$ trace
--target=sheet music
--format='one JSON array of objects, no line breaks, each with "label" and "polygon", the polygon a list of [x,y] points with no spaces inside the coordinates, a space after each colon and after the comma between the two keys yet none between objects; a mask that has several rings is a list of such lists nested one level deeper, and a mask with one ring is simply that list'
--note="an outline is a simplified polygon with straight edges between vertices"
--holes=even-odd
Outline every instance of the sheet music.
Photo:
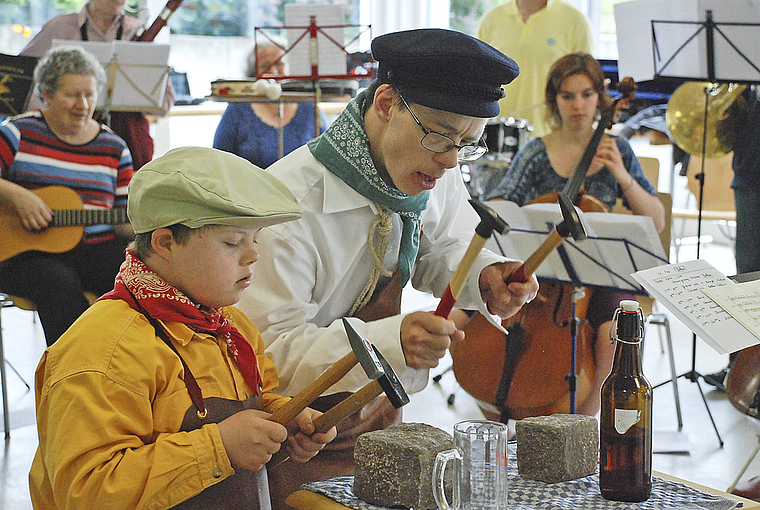
[{"label": "sheet music", "polygon": [[724,309],[733,317],[760,339],[760,280],[742,283],[738,283],[732,286],[728,286],[705,289],[703,292]]},{"label": "sheet music", "polygon": [[[104,68],[111,89],[110,108],[128,111],[137,111],[163,113],[163,104],[168,78],[168,60],[171,46],[163,44],[123,41],[104,42],[76,41],[53,39],[52,47],[77,45],[94,55]],[[109,98],[107,90],[99,92],[97,108],[104,109]]]},{"label": "sheet music", "polygon": [[721,306],[704,293],[703,289],[721,288],[735,286],[733,282],[704,260],[696,260],[688,262],[667,265],[636,272],[633,276],[647,291],[659,301],[691,330],[717,352],[723,354],[735,351],[758,343],[758,339]]},{"label": "sheet music", "polygon": [[[704,30],[690,40],[701,27],[696,24],[662,23],[668,21],[704,22],[706,10],[713,11],[714,23],[760,23],[760,2],[755,0],[634,0],[615,4],[614,9],[617,31],[619,76],[630,76],[636,81],[652,80],[655,75],[655,63],[662,76],[686,77],[707,79],[706,35]],[[760,48],[756,43],[760,26],[740,26],[724,24],[717,27],[714,36],[714,57],[716,81],[758,81],[758,72],[756,67],[760,61]],[[748,62],[740,53],[747,57]]]},{"label": "sheet music", "polygon": [[[626,214],[602,213],[585,213],[577,211],[588,236],[586,240],[577,242],[570,238],[564,240],[559,248],[551,253],[536,271],[536,276],[548,280],[595,287],[611,288],[644,294],[642,287],[630,275],[635,271],[660,265],[667,262],[660,240],[651,218]],[[511,232],[498,237],[498,245],[494,237],[489,239],[486,246],[496,253],[501,253],[500,245],[507,257],[525,260],[542,244],[556,223],[563,220],[557,203],[530,204],[520,207],[514,202],[502,200],[493,200],[486,203],[510,224]],[[560,250],[564,250],[564,260],[560,255]]]},{"label": "sheet music", "polygon": [[[304,33],[304,29],[292,29],[286,27],[309,27],[311,16],[315,16],[317,27],[342,26],[339,28],[326,28],[317,34],[317,58],[318,72],[320,76],[339,75],[347,75],[346,54],[342,48],[344,41],[344,20],[343,9],[342,5],[285,5],[285,24],[287,33],[288,45],[292,47]],[[295,76],[306,76],[311,75],[311,41],[308,33],[288,54],[288,74]],[[327,38],[325,34],[329,35],[335,42]]]}]

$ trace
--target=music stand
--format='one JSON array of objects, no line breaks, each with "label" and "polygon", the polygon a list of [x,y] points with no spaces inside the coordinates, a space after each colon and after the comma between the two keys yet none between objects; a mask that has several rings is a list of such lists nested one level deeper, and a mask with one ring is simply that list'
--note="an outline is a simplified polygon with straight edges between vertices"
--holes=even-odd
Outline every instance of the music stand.
[{"label": "music stand", "polygon": [[[289,80],[310,80],[315,93],[308,95],[313,99],[314,109],[314,128],[315,136],[319,135],[318,101],[323,98],[319,84],[320,79],[357,79],[357,76],[347,73],[346,55],[364,69],[363,63],[347,50],[347,47],[354,43],[364,34],[371,31],[371,25],[318,24],[317,13],[331,11],[338,6],[288,6],[288,11],[294,10],[313,9],[313,14],[308,15],[309,25],[284,26],[278,27],[268,26],[254,27],[254,53],[258,50],[259,35],[285,52],[267,67],[261,70],[257,58],[255,63],[256,79],[268,78],[278,81]],[[274,65],[282,61],[285,56],[292,53],[298,55],[305,47],[310,50],[309,55],[308,70],[297,74],[280,75],[274,76],[268,74]],[[282,124],[284,112],[285,97],[279,97],[278,151],[279,158],[283,158],[284,136],[284,128]],[[285,48],[268,35],[268,31],[281,31],[286,30],[290,42]],[[343,31],[348,28],[358,29],[358,35],[345,44],[342,37],[337,36],[337,31]],[[335,53],[341,56],[340,61],[343,67],[335,68]],[[366,75],[361,77],[372,77],[374,73],[371,64]],[[262,98],[260,102],[272,102]]]},{"label": "music stand", "polygon": [[[631,292],[642,295],[648,295],[647,291],[630,275],[640,270],[666,264],[667,260],[658,235],[650,217],[625,214],[599,213],[579,213],[587,233],[587,238],[579,243],[568,238],[554,253],[550,254],[536,272],[536,278],[564,285]],[[489,206],[502,217],[510,218],[510,232],[502,237],[494,235],[488,243],[487,247],[508,257],[524,260],[540,245],[556,223],[564,220],[557,204],[534,204],[521,207],[513,202],[501,200],[488,201]],[[570,372],[567,376],[570,395],[570,414],[575,413],[576,368],[575,363],[577,318],[575,312],[575,306],[578,296],[574,294],[572,304]]]},{"label": "music stand", "polygon": [[104,68],[108,80],[106,94],[99,94],[97,109],[103,111],[107,114],[113,111],[136,112],[163,115],[164,111],[163,103],[170,71],[168,64],[170,46],[159,44],[146,45],[138,42],[116,41],[110,42],[73,41],[54,39],[51,47],[56,47],[76,45],[94,55]]},{"label": "music stand", "polygon": [[[733,29],[736,36],[742,36],[742,30],[760,27],[760,23],[730,22],[714,22],[713,11],[708,9],[705,13],[705,21],[651,20],[652,34],[652,48],[655,77],[670,77],[696,81],[707,81],[711,84],[704,89],[705,97],[702,136],[700,172],[694,177],[699,181],[696,258],[700,255],[703,204],[705,180],[705,167],[710,93],[714,93],[716,81],[739,83],[755,83],[760,81],[760,70],[747,55],[752,48],[740,49],[741,42],[732,40],[726,33],[725,28]],[[699,381],[705,377],[696,370],[697,334],[692,334],[692,362],[690,370],[677,376],[685,378],[696,383],[721,447],[724,443],[720,435]],[[661,49],[663,38],[658,38],[658,27],[667,28],[661,32],[671,39],[679,27],[690,27],[697,27],[672,54],[663,59]],[[728,62],[724,62],[720,69],[716,69],[716,46]],[[722,39],[716,41],[716,32]],[[699,51],[704,42],[704,52]]]}]

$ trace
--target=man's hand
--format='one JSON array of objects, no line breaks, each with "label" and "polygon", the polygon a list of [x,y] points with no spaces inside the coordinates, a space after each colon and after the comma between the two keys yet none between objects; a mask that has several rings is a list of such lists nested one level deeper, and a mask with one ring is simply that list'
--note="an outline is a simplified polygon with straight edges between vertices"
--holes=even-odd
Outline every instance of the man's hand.
[{"label": "man's hand", "polygon": [[307,407],[288,424],[289,433],[287,441],[287,447],[290,458],[298,462],[306,462],[318,453],[324,446],[335,438],[337,434],[335,426],[323,433],[314,433],[315,429],[313,421],[323,413]]},{"label": "man's hand", "polygon": [[432,312],[413,312],[405,317],[402,322],[400,331],[402,348],[405,355],[406,365],[416,369],[427,369],[436,367],[452,343],[460,341],[464,338],[464,332],[458,329],[453,320],[437,316]]},{"label": "man's hand", "polygon": [[480,287],[481,295],[490,313],[497,315],[503,319],[507,319],[517,313],[524,304],[534,298],[538,291],[538,282],[533,274],[526,283],[512,282],[508,285],[504,282],[522,263],[514,261],[494,264],[485,267],[480,274]]}]

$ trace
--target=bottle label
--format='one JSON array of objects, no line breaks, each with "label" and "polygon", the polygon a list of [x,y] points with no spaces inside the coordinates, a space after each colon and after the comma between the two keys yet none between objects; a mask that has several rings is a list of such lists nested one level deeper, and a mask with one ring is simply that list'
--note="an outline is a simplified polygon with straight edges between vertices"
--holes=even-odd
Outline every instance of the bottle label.
[{"label": "bottle label", "polygon": [[633,409],[614,409],[614,422],[615,430],[620,434],[624,434],[634,425],[640,421],[640,411]]}]

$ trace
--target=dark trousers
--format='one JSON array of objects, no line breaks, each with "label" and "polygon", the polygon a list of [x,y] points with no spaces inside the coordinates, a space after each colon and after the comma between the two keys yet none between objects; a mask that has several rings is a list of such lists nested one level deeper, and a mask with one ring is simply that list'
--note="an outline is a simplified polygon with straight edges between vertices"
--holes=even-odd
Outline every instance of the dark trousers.
[{"label": "dark trousers", "polygon": [[42,252],[25,252],[9,259],[0,265],[0,291],[30,300],[36,305],[48,347],[52,345],[82,313],[89,305],[84,292],[91,292],[99,296],[112,289],[115,277],[124,258],[126,242],[118,240],[91,245],[80,245],[73,250],[62,254],[54,254]]}]

